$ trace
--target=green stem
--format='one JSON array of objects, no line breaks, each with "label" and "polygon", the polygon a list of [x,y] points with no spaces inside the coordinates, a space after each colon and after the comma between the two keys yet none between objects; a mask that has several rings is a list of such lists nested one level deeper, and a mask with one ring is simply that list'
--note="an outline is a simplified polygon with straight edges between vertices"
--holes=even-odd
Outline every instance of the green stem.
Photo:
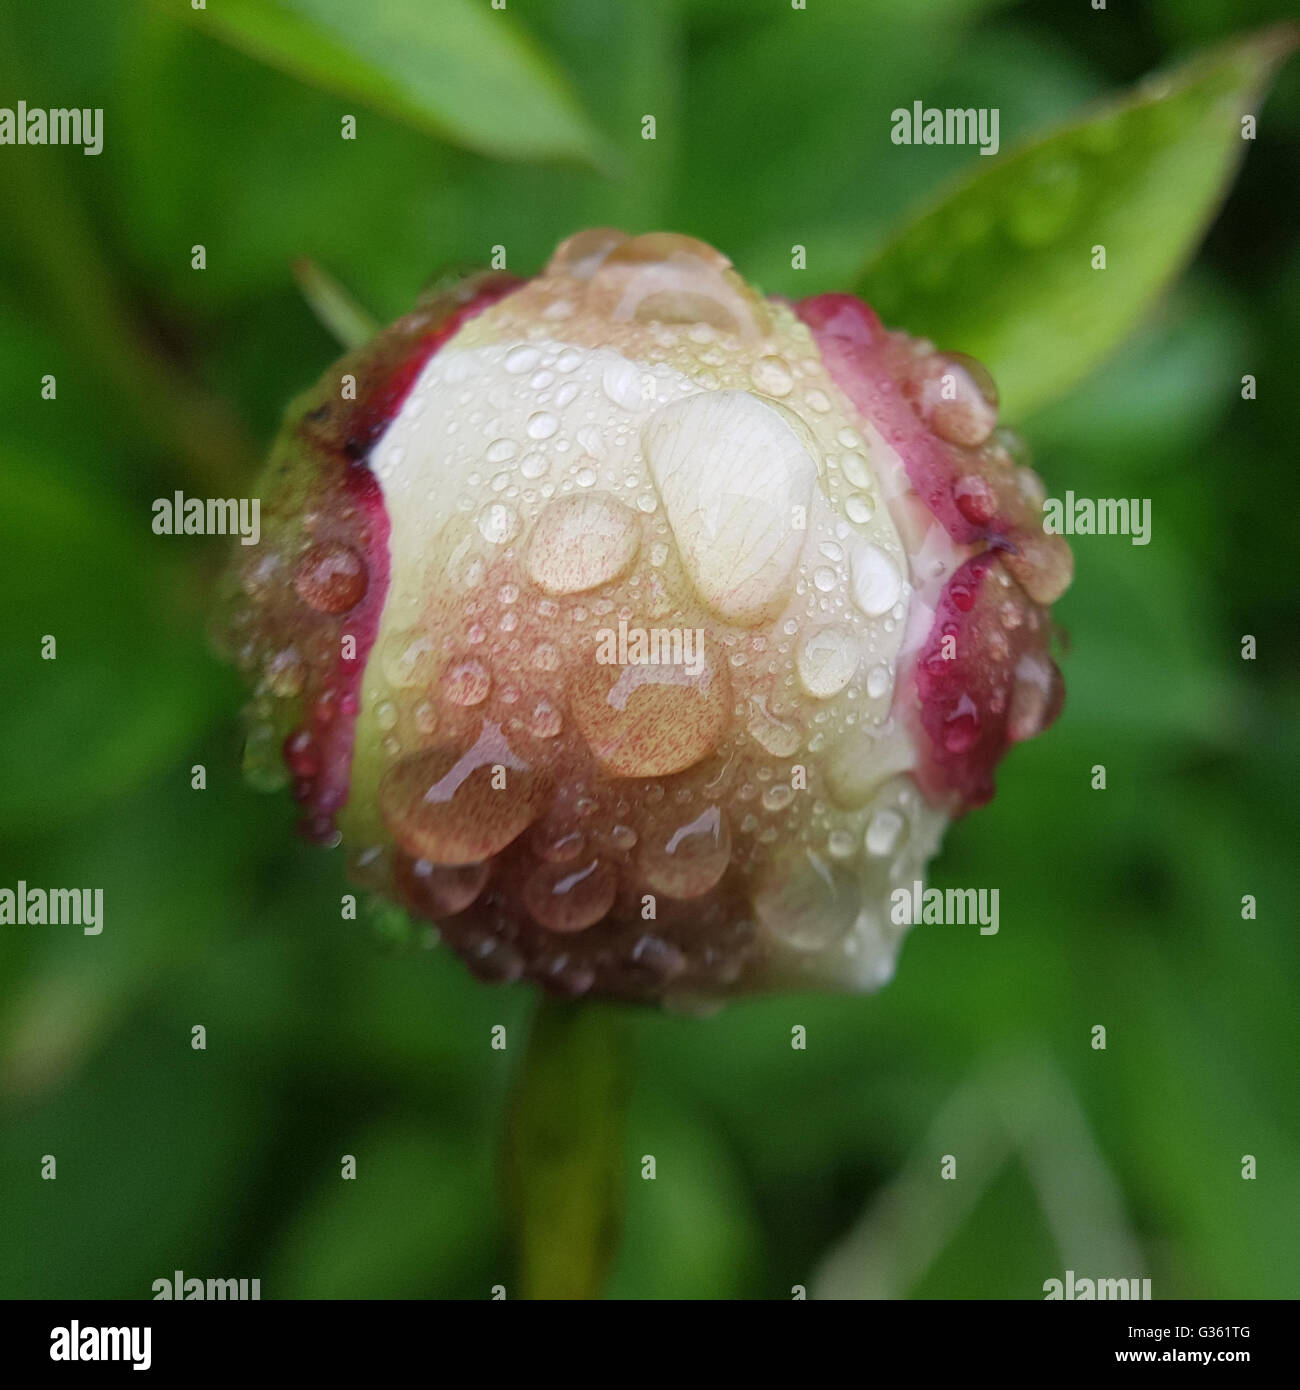
[{"label": "green stem", "polygon": [[506,1130],[503,1172],[519,1296],[530,1299],[592,1299],[600,1297],[619,1239],[625,1183],[624,1131],[632,1074],[622,1015],[616,1006],[588,1003],[562,1003],[544,999],[538,1005],[510,1104]]},{"label": "green stem", "polygon": [[313,261],[303,257],[294,263],[293,271],[304,298],[322,325],[335,336],[342,347],[350,350],[362,346],[379,331],[380,325],[343,286]]}]

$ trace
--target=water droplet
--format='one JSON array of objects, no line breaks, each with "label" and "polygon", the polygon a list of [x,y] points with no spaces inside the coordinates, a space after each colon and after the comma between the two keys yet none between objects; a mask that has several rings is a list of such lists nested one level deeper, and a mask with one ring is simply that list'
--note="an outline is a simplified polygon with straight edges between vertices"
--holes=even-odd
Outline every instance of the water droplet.
[{"label": "water droplet", "polygon": [[274,694],[283,698],[292,698],[301,693],[305,677],[301,656],[294,647],[286,647],[272,655],[265,668],[264,677],[267,688]]},{"label": "water droplet", "polygon": [[831,626],[808,634],[799,644],[796,661],[800,681],[809,694],[818,699],[828,699],[845,689],[857,668],[859,654],[852,635],[842,628]]},{"label": "water droplet", "polygon": [[548,504],[537,520],[529,540],[525,564],[531,581],[548,594],[571,594],[590,590],[616,580],[632,566],[640,545],[640,524],[634,511],[606,493],[566,496]]},{"label": "water droplet", "polygon": [[606,367],[601,380],[602,391],[612,403],[628,411],[637,410],[644,402],[641,374],[632,362],[622,358]]},{"label": "water droplet", "polygon": [[425,685],[432,679],[435,672],[435,646],[432,638],[424,633],[409,631],[396,634],[385,644],[383,658],[383,671],[389,685],[399,690]]},{"label": "water droplet", "polygon": [[295,778],[311,780],[318,775],[320,768],[319,750],[312,734],[309,730],[300,728],[285,738],[283,746],[283,756],[285,764]]},{"label": "water droplet", "polygon": [[892,855],[901,840],[906,823],[899,812],[890,808],[884,808],[875,812],[868,825],[865,835],[865,846],[868,853],[877,857],[886,857]]},{"label": "water droplet", "polygon": [[866,459],[862,454],[855,452],[848,452],[840,457],[840,466],[845,476],[853,487],[862,489],[870,488],[872,484],[872,476]]},{"label": "water droplet", "polygon": [[762,802],[765,809],[770,812],[778,812],[788,808],[793,801],[794,793],[790,785],[782,783],[771,786],[763,793]]},{"label": "water droplet", "polygon": [[843,939],[851,928],[859,909],[859,895],[855,879],[844,868],[829,864],[813,851],[805,850],[802,864],[774,864],[762,881],[753,898],[754,911],[764,929],[776,940],[802,953],[816,953],[827,949]]},{"label": "water droplet", "polygon": [[902,577],[896,564],[883,550],[872,544],[864,542],[854,548],[851,563],[851,589],[854,602],[863,613],[871,617],[881,616],[889,611],[902,594]]},{"label": "water droplet", "polygon": [[482,703],[486,698],[491,687],[491,678],[489,672],[481,662],[472,659],[452,664],[443,677],[443,687],[446,698],[456,705],[468,707]]},{"label": "water droplet", "polygon": [[490,543],[499,545],[507,543],[517,535],[520,529],[520,518],[514,509],[502,503],[491,503],[480,512],[477,521],[480,534]]},{"label": "water droplet", "polygon": [[751,376],[755,389],[770,396],[783,397],[791,391],[794,379],[787,362],[780,356],[770,355],[759,358],[751,370]]},{"label": "water droplet", "polygon": [[835,588],[837,580],[836,570],[822,565],[813,573],[813,583],[818,590],[823,593],[829,593]]},{"label": "water droplet", "polygon": [[618,878],[616,870],[604,861],[595,859],[576,868],[565,865],[543,865],[536,870],[524,885],[523,896],[529,912],[544,927],[560,932],[580,931],[592,926],[603,918],[614,904],[617,894]]},{"label": "water droplet", "polygon": [[396,705],[391,701],[384,700],[375,706],[375,720],[379,729],[384,732],[388,732],[396,727],[398,720],[398,711]]},{"label": "water droplet", "polygon": [[674,899],[692,899],[711,891],[721,879],[730,860],[731,840],[726,818],[718,806],[709,806],[689,822],[669,828],[660,823],[644,829],[637,858],[637,866],[649,887]]},{"label": "water droplet", "polygon": [[364,563],[354,550],[343,544],[323,543],[312,546],[299,560],[294,573],[295,589],[304,602],[318,611],[330,614],[341,614],[353,608],[365,594],[368,586],[368,576]]},{"label": "water droplet", "polygon": [[571,713],[592,752],[610,774],[620,777],[658,777],[686,769],[713,751],[722,739],[732,704],[727,668],[706,639],[687,662],[684,641],[679,664],[596,665],[573,689]]},{"label": "water droplet", "polygon": [[504,463],[514,458],[518,451],[518,447],[514,440],[501,438],[490,444],[485,452],[485,460],[490,463]]},{"label": "water droplet", "polygon": [[984,478],[976,474],[967,474],[958,479],[952,491],[957,508],[964,518],[974,525],[983,526],[993,519],[997,506],[997,500],[993,488]]},{"label": "water droplet", "polygon": [[856,841],[851,833],[843,829],[835,829],[830,832],[827,839],[827,849],[831,857],[842,862],[853,858],[856,852]]},{"label": "water droplet", "polygon": [[852,493],[845,500],[845,513],[851,522],[860,525],[870,522],[874,514],[874,508],[869,498],[861,493]]},{"label": "water droplet", "polygon": [[446,748],[413,754],[394,765],[384,776],[379,787],[379,809],[393,838],[411,857],[442,865],[476,864],[499,852],[525,829],[535,816],[541,790],[528,765],[514,755],[498,724],[486,721],[474,746],[462,753]]},{"label": "water droplet", "polygon": [[557,736],[562,731],[563,723],[560,713],[550,701],[543,699],[535,706],[530,723],[530,732],[536,737],[549,739]]},{"label": "water droplet", "polygon": [[466,909],[477,899],[488,879],[489,867],[485,862],[455,866],[440,865],[399,853],[396,858],[395,877],[401,895],[408,908],[418,916],[432,920],[454,915]]},{"label": "water droplet", "polygon": [[868,674],[866,685],[868,695],[875,700],[884,697],[891,688],[892,680],[889,669],[883,665],[875,665]]},{"label": "water droplet", "polygon": [[558,417],[547,411],[539,411],[531,415],[527,422],[526,429],[530,438],[537,440],[546,440],[555,434],[559,427]]},{"label": "water droplet", "polygon": [[542,358],[539,349],[530,345],[521,345],[513,348],[506,354],[504,365],[507,372],[520,375],[533,369]]},{"label": "water droplet", "polygon": [[787,758],[793,756],[798,750],[802,742],[802,730],[798,724],[780,719],[768,711],[764,695],[755,695],[750,698],[750,715],[747,726],[748,731],[758,744],[774,757]]}]

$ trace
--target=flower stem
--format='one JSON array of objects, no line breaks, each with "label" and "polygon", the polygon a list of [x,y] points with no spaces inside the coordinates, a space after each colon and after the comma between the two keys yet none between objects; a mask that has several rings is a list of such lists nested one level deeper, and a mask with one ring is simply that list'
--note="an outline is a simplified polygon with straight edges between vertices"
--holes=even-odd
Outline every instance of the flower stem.
[{"label": "flower stem", "polygon": [[563,1003],[543,998],[538,1006],[508,1112],[503,1168],[508,1217],[519,1296],[530,1299],[591,1299],[600,1297],[619,1240],[623,1203],[624,1131],[632,1074],[622,1015],[616,1006],[588,1003]]}]

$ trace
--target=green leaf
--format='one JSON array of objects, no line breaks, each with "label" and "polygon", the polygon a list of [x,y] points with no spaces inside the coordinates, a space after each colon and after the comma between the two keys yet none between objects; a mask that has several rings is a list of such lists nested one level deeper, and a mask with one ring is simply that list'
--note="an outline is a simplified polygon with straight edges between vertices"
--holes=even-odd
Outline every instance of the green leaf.
[{"label": "green leaf", "polygon": [[[1170,74],[1147,79],[1127,97],[998,161],[975,158],[976,172],[898,233],[864,272],[856,288],[889,322],[930,338],[946,349],[970,352],[990,365],[1009,416],[1018,416],[1062,393],[1118,345],[1187,260],[1221,200],[1245,148],[1240,117],[1254,113],[1273,71],[1297,44],[1296,28],[1280,26],[1199,56]],[[1093,246],[1105,247],[1106,269],[1093,269]]]},{"label": "green leaf", "polygon": [[531,1299],[592,1299],[600,1296],[616,1247],[622,1222],[625,1115],[630,1083],[618,1013],[608,1005],[544,1001],[539,1005],[509,1112],[504,1159],[504,1181],[522,1296]]},{"label": "green leaf", "polygon": [[[79,491],[56,479],[38,455],[20,458],[0,452],[0,550],[6,556],[9,604],[0,622],[0,642],[8,655],[0,674],[0,708],[6,712],[0,739],[7,796],[0,806],[0,835],[30,835],[98,810],[170,763],[180,776],[189,776],[186,749],[233,682],[214,676],[214,662],[206,647],[198,578],[183,551],[151,532],[151,510],[143,500],[129,511],[110,494]],[[43,655],[47,637],[56,639],[51,659]]]},{"label": "green leaf", "polygon": [[470,0],[440,0],[435,8],[423,0],[390,0],[360,7],[352,0],[221,0],[203,11],[189,12],[195,23],[245,52],[307,83],[356,101],[397,120],[483,154],[510,159],[576,159],[596,165],[606,157],[605,141],[581,110],[566,79],[506,14]]}]

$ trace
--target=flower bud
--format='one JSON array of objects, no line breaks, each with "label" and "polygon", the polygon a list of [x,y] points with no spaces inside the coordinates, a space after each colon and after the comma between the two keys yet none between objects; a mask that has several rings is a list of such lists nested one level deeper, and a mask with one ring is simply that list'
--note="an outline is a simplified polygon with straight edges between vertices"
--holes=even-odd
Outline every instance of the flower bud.
[{"label": "flower bud", "polygon": [[224,646],[254,682],[247,761],[257,781],[290,780],[310,839],[348,845],[354,876],[432,923],[482,979],[531,979],[557,993],[688,1003],[766,988],[874,988],[890,977],[904,928],[891,917],[891,893],[920,879],[949,819],[993,795],[993,769],[1009,746],[1050,724],[1063,699],[1047,608],[1070,582],[1069,549],[1041,527],[1042,488],[997,420],[997,391],[979,363],[887,329],[854,297],[829,294],[792,304],[759,296],[716,250],[684,236],[596,230],[570,238],[532,281],[487,274],[434,292],[292,404],[262,489],[262,544],[239,555],[223,624]]}]

